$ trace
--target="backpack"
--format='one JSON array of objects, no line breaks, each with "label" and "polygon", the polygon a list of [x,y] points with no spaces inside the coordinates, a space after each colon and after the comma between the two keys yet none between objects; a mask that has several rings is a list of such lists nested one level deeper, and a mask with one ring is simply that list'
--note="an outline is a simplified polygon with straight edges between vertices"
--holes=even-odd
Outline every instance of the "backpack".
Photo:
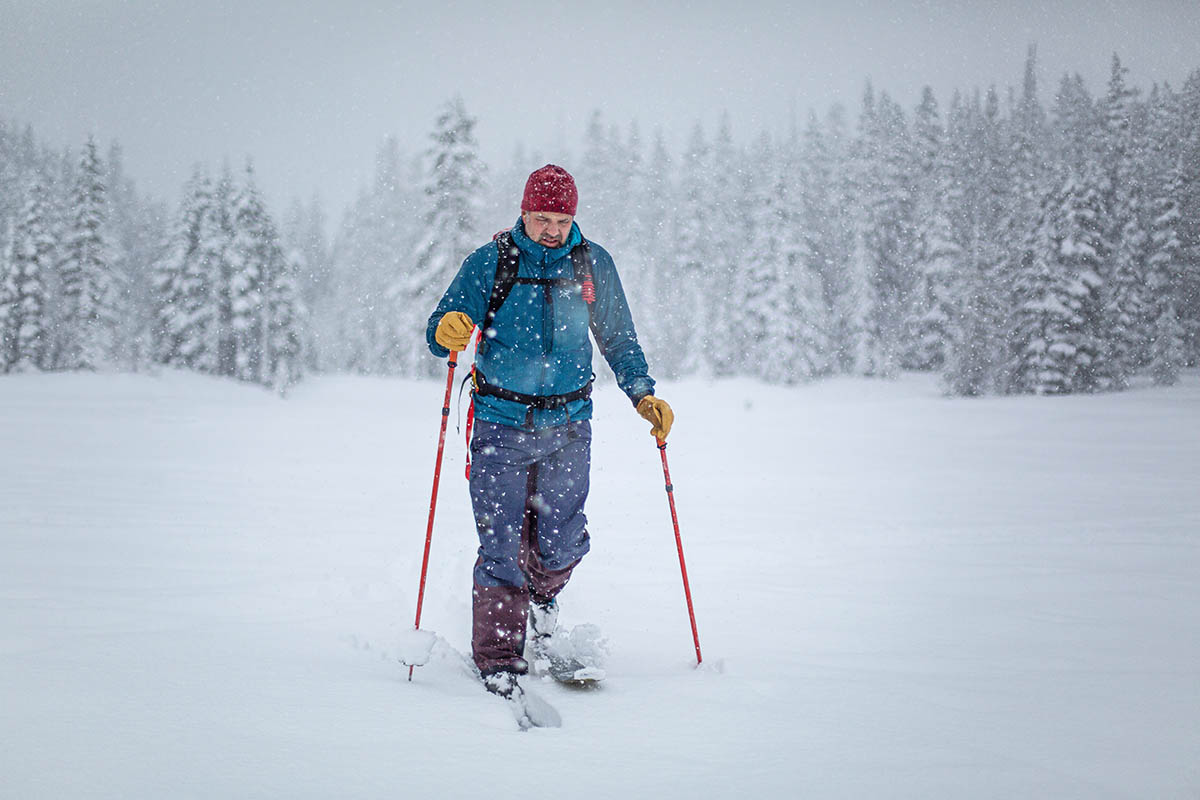
[{"label": "backpack", "polygon": [[498,311],[508,297],[513,287],[517,283],[543,286],[548,296],[553,286],[572,285],[581,285],[582,296],[588,308],[590,326],[595,334],[595,323],[593,312],[595,293],[591,268],[592,262],[589,243],[584,239],[572,249],[569,255],[574,271],[574,279],[521,278],[517,276],[519,265],[519,249],[515,244],[510,230],[504,230],[494,236],[498,251],[497,270],[486,313],[479,332],[483,335],[490,328]]}]

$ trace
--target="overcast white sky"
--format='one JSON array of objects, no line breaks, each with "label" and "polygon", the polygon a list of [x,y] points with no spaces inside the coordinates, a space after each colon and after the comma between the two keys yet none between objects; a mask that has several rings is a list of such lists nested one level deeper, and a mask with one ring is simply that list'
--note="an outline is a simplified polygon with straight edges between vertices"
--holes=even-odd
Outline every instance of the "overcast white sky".
[{"label": "overcast white sky", "polygon": [[442,102],[459,93],[476,118],[483,157],[495,167],[522,141],[551,160],[564,161],[554,143],[575,147],[594,108],[623,129],[636,119],[645,137],[661,127],[674,147],[699,120],[711,131],[721,110],[730,111],[738,139],[784,129],[791,115],[841,102],[854,114],[867,79],[911,109],[928,83],[945,108],[954,88],[1019,85],[1026,47],[1038,44],[1043,102],[1049,103],[1060,75],[1081,72],[1095,93],[1103,91],[1113,51],[1120,53],[1135,86],[1168,81],[1177,87],[1200,62],[1200,4],[1195,0],[900,0],[690,2],[449,0],[374,2],[303,0],[0,0],[0,117],[32,126],[41,138],[57,146],[78,146],[91,131],[104,145],[117,138],[139,188],[175,202],[193,163],[254,158],[263,187],[278,212],[291,198],[319,193],[334,218],[370,175],[377,144],[394,133],[408,150],[422,149]]}]

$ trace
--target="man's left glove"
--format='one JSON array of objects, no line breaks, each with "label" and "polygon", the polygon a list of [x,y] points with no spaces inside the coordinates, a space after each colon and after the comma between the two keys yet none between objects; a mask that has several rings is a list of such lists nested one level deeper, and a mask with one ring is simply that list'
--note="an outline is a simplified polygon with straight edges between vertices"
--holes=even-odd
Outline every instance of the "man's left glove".
[{"label": "man's left glove", "polygon": [[459,311],[452,311],[445,314],[439,322],[434,335],[435,341],[440,345],[451,351],[460,352],[465,350],[470,341],[474,324],[468,315]]},{"label": "man's left glove", "polygon": [[636,408],[638,413],[652,424],[652,433],[658,440],[666,440],[673,423],[674,415],[670,406],[663,400],[652,395],[647,395],[638,402]]}]

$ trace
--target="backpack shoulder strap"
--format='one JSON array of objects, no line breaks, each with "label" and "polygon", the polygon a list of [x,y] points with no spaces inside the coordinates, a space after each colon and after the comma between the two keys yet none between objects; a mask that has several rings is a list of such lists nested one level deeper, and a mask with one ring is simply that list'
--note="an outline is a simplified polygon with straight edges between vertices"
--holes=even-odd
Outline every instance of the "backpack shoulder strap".
[{"label": "backpack shoulder strap", "polygon": [[596,322],[594,313],[595,293],[592,268],[593,262],[589,245],[585,238],[572,249],[570,255],[573,267],[575,280],[581,287],[582,297],[587,305],[590,326],[594,334],[596,334]]},{"label": "backpack shoulder strap", "polygon": [[[486,337],[486,331],[492,327],[496,315],[518,281],[518,273],[520,252],[514,241],[510,230],[499,232],[494,238],[497,248],[497,269],[481,331]],[[569,255],[573,266],[574,282],[581,286],[582,296],[588,308],[590,325],[595,332],[594,304],[595,294],[592,270],[592,259],[588,241],[584,239],[572,249]],[[540,279],[519,279],[523,282],[540,284],[560,282]]]},{"label": "backpack shoulder strap", "polygon": [[575,281],[582,286],[584,299],[590,306],[595,301],[594,286],[592,279],[592,261],[589,243],[585,238],[573,248],[569,255],[572,262]]},{"label": "backpack shoulder strap", "polygon": [[515,284],[519,265],[519,249],[513,240],[511,231],[503,231],[494,238],[497,248],[497,266],[496,273],[481,331],[485,332],[492,327],[496,314],[507,298]]}]

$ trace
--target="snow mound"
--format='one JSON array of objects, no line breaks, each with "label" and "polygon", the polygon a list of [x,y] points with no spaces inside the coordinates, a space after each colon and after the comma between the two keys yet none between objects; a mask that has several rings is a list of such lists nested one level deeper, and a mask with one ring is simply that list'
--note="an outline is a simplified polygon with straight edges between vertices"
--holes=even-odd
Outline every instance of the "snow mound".
[{"label": "snow mound", "polygon": [[424,666],[429,663],[435,645],[439,638],[435,632],[418,629],[412,629],[404,632],[398,637],[397,646],[397,657],[401,664],[411,666]]},{"label": "snow mound", "polygon": [[561,626],[555,630],[548,647],[549,652],[564,660],[573,660],[592,670],[602,670],[609,654],[608,640],[604,637],[599,627],[593,624],[580,624],[568,630]]}]

